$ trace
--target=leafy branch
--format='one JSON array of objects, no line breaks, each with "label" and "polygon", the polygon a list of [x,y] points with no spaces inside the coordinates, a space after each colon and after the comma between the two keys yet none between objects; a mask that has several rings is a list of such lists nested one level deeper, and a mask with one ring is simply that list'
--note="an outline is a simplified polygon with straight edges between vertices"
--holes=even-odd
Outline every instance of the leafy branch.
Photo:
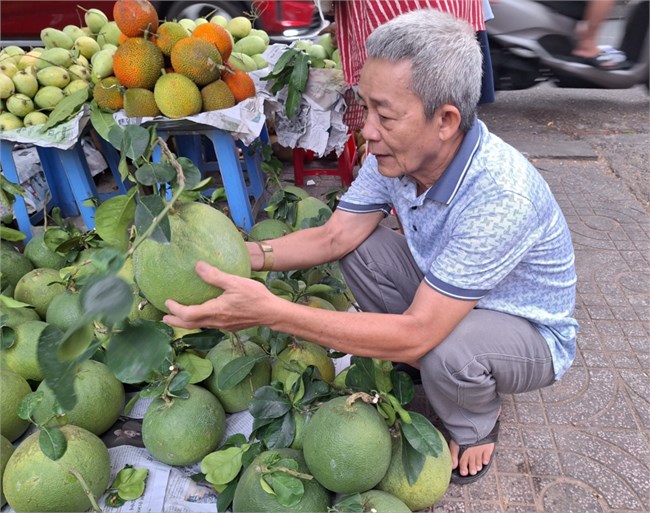
[{"label": "leafy branch", "polygon": [[295,48],[289,48],[282,54],[269,74],[261,78],[261,80],[267,80],[272,83],[270,91],[274,96],[285,87],[287,87],[287,97],[285,105],[285,111],[288,119],[292,119],[297,112],[305,89],[309,73],[310,65],[310,57],[306,52]]}]

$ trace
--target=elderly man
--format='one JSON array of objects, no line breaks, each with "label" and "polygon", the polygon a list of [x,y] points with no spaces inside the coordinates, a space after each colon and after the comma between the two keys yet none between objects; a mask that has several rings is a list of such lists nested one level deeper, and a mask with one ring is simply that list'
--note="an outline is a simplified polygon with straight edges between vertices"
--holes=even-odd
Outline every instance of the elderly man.
[{"label": "elderly man", "polygon": [[[336,312],[290,303],[270,293],[262,283],[226,274],[200,261],[195,268],[203,280],[225,290],[221,296],[198,306],[183,306],[168,300],[169,315],[163,320],[180,328],[211,327],[233,331],[257,325],[292,334],[343,352],[418,366],[428,399],[449,433],[454,483],[468,483],[484,475],[491,463],[499,425],[500,393],[522,393],[548,386],[561,377],[574,359],[577,324],[573,317],[576,281],[572,243],[565,220],[544,179],[521,154],[494,135],[475,116],[481,88],[481,51],[469,24],[439,10],[420,10],[404,14],[377,28],[367,40],[368,55],[359,82],[359,93],[367,114],[363,131],[370,153],[349,190],[345,193],[332,217],[323,225],[261,243],[248,243],[253,269],[292,270],[338,260],[362,312]],[[393,208],[404,226],[402,234],[379,225]]]}]

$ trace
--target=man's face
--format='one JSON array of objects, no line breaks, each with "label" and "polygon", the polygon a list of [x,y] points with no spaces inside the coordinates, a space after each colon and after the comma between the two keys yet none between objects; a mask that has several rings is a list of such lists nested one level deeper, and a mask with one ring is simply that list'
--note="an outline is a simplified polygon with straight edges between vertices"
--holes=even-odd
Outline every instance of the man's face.
[{"label": "man's face", "polygon": [[416,179],[435,173],[436,157],[440,148],[439,129],[436,115],[430,122],[425,119],[422,101],[410,90],[411,72],[411,63],[406,61],[395,63],[380,59],[369,58],[363,66],[359,84],[359,94],[366,111],[366,118],[362,133],[367,142],[369,152],[376,156],[380,174],[389,177],[398,177],[404,174],[409,175]]}]

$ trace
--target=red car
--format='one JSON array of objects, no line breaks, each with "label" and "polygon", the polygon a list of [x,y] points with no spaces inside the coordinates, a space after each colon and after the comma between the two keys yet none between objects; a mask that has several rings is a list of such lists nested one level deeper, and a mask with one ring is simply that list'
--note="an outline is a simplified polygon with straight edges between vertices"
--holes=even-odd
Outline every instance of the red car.
[{"label": "red car", "polygon": [[[153,1],[161,20],[165,19],[169,20],[187,18],[193,19],[219,14],[229,19],[244,14],[256,15],[255,27],[266,31],[273,42],[289,42],[296,39],[307,39],[315,37],[328,23],[322,21],[312,0],[256,0],[252,1],[214,0],[199,2],[188,0],[166,1]],[[0,45],[5,46],[11,44],[22,46],[42,46],[40,39],[40,32],[43,28],[50,27],[61,29],[67,25],[83,25],[83,12],[78,6],[85,8],[100,8],[111,20],[114,0],[83,0],[51,1],[1,0],[0,5]]]}]

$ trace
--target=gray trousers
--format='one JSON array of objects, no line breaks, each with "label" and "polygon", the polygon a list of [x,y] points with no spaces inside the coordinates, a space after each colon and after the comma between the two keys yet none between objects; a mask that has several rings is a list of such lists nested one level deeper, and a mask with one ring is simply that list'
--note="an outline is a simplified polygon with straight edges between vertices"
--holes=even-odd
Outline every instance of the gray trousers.
[{"label": "gray trousers", "polygon": [[[475,308],[461,322],[446,339],[423,357],[419,362],[423,385],[427,398],[453,439],[460,445],[476,443],[490,433],[500,413],[500,393],[522,393],[548,386],[555,381],[551,354],[546,341],[534,326],[525,319],[494,311]],[[403,235],[381,225],[361,246],[341,260],[340,265],[347,283],[363,312],[403,313],[410,305],[423,277],[409,250]]]}]

